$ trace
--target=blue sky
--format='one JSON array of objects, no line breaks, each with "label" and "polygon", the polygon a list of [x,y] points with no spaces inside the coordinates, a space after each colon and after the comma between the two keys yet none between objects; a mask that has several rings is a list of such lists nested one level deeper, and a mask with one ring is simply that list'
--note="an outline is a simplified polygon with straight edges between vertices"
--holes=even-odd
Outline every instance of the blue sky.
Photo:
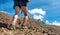
[{"label": "blue sky", "polygon": [[[27,6],[28,12],[31,17],[31,18],[38,19],[39,19],[47,24],[58,25],[60,26],[60,0],[31,0],[28,4]],[[14,11],[13,7],[14,3],[13,0],[3,0],[5,1],[1,0],[0,1],[0,11],[4,12],[9,13],[9,15],[13,16],[14,15]],[[23,14],[20,14],[20,16],[23,16]]]}]

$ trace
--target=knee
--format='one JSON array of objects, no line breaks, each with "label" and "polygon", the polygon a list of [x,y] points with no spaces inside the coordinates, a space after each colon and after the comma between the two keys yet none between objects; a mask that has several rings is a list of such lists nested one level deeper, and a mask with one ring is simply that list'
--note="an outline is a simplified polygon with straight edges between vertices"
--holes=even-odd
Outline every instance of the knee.
[{"label": "knee", "polygon": [[28,16],[28,14],[25,14],[23,15]]},{"label": "knee", "polygon": [[19,13],[15,13],[15,15],[19,15]]},{"label": "knee", "polygon": [[15,15],[19,15],[20,11],[20,8],[17,6],[15,6]]},{"label": "knee", "polygon": [[15,18],[18,18],[18,15],[14,15]]}]

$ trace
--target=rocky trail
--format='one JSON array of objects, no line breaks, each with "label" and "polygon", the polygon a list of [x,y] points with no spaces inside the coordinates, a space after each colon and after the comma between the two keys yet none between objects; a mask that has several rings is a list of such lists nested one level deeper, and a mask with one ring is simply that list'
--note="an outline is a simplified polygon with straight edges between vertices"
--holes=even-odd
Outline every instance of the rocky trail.
[{"label": "rocky trail", "polygon": [[18,25],[21,23],[19,22],[23,22],[22,21],[21,17],[20,19],[18,19],[16,26],[18,27],[15,29],[11,29],[13,30],[8,29],[7,26],[10,22],[12,18],[12,17],[5,13],[1,12],[0,13],[0,35],[60,35],[60,27],[59,26],[51,25],[47,25],[45,24],[41,21],[33,19],[31,19],[32,25],[32,27],[35,29],[30,29],[28,28],[29,24],[29,23],[28,21],[26,27],[28,27],[24,29],[20,28],[22,26]]}]

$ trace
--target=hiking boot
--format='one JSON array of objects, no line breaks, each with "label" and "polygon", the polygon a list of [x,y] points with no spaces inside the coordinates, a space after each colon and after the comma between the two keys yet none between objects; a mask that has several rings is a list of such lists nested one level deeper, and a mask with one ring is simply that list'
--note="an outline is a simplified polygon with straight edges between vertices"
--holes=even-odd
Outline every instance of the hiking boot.
[{"label": "hiking boot", "polygon": [[7,28],[12,30],[17,28],[15,26],[15,25],[10,24],[9,23]]},{"label": "hiking boot", "polygon": [[26,25],[21,25],[21,29],[23,30],[28,28],[27,27]]},{"label": "hiking boot", "polygon": [[30,29],[34,30],[34,27],[28,27],[28,29]]}]

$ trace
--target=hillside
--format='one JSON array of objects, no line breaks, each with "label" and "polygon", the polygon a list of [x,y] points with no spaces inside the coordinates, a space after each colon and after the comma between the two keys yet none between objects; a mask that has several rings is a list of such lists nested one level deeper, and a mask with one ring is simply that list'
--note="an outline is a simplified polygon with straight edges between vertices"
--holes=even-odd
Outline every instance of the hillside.
[{"label": "hillside", "polygon": [[[7,26],[11,21],[12,17],[13,16],[9,16],[8,14],[1,12],[0,13],[0,35],[60,35],[60,27],[59,26],[49,25],[44,24],[43,22],[38,20],[32,19],[30,19],[32,23],[32,25],[34,29],[27,29],[29,28],[22,30],[21,29],[19,23],[20,25],[20,21],[21,23],[23,18],[18,18],[18,20],[16,26],[19,27],[13,30],[8,29]],[[27,26],[29,25],[28,22],[29,23],[28,21],[26,27]]]}]

